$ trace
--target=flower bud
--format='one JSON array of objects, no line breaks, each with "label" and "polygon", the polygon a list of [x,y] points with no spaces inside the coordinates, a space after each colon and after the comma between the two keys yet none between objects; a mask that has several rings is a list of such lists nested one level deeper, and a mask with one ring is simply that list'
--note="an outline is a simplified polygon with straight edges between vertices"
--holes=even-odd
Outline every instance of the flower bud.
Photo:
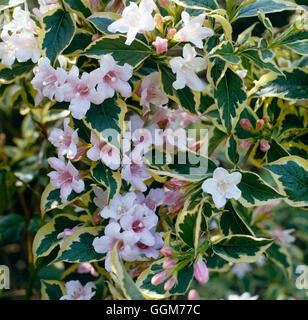
[{"label": "flower bud", "polygon": [[160,38],[162,37],[157,36],[155,41],[151,43],[153,44],[152,45],[156,48],[156,53],[159,54],[165,52],[169,51],[168,50],[168,40],[166,39]]},{"label": "flower bud", "polygon": [[163,31],[163,24],[164,26],[163,17],[159,14],[155,14],[154,17],[154,19],[156,27],[159,31]]},{"label": "flower bud", "polygon": [[198,290],[193,289],[189,291],[188,295],[187,299],[188,297],[188,300],[200,300],[200,297],[197,291]]},{"label": "flower bud", "polygon": [[164,286],[164,290],[167,291],[171,290],[174,286],[176,282],[176,279],[173,277],[169,278],[165,283]]},{"label": "flower bud", "polygon": [[201,284],[205,284],[208,282],[209,278],[209,272],[207,267],[204,261],[203,262],[200,258],[194,266],[194,276],[197,281]]},{"label": "flower bud", "polygon": [[174,268],[174,267],[176,264],[175,260],[171,259],[167,260],[166,259],[163,263],[163,268],[164,270],[168,270]]},{"label": "flower bud", "polygon": [[251,143],[249,139],[244,139],[246,140],[242,140],[241,145],[242,148],[248,149],[250,147]]},{"label": "flower bud", "polygon": [[164,246],[160,249],[160,253],[164,256],[167,257],[171,257],[173,253],[173,251],[171,247]]},{"label": "flower bud", "polygon": [[101,222],[102,218],[100,215],[101,214],[97,214],[92,217],[92,222],[95,224],[99,224]]},{"label": "flower bud", "polygon": [[101,37],[103,36],[99,34],[93,34],[92,38],[91,39],[92,43],[93,42],[100,38]]},{"label": "flower bud", "polygon": [[164,282],[168,277],[167,273],[168,272],[165,271],[161,272],[153,276],[151,280],[152,285],[156,286]]},{"label": "flower bud", "polygon": [[268,141],[266,140],[262,140],[260,143],[260,148],[262,152],[266,152],[270,149],[270,145]]},{"label": "flower bud", "polygon": [[263,116],[263,119],[266,125],[267,124],[271,121],[270,120],[269,114],[268,116],[267,114]]},{"label": "flower bud", "polygon": [[249,119],[245,118],[244,118],[240,120],[240,123],[243,129],[249,131],[253,130],[253,127]]},{"label": "flower bud", "polygon": [[172,39],[176,33],[177,32],[175,28],[168,28],[167,38]]},{"label": "flower bud", "polygon": [[161,7],[166,9],[166,7],[167,9],[170,3],[170,1],[168,0],[158,0],[158,2]]},{"label": "flower bud", "polygon": [[256,122],[256,130],[258,131],[263,129],[265,124],[264,120],[262,119],[258,119]]}]

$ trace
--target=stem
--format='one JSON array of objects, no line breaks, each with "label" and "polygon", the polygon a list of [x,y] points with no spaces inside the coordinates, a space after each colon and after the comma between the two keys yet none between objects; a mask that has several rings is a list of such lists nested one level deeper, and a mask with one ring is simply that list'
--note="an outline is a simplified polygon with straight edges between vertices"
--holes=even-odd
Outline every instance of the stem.
[{"label": "stem", "polygon": [[248,150],[244,158],[243,159],[241,167],[243,167],[241,168],[245,167],[247,161],[252,151],[254,146],[255,146],[256,142],[252,144],[251,145]]}]

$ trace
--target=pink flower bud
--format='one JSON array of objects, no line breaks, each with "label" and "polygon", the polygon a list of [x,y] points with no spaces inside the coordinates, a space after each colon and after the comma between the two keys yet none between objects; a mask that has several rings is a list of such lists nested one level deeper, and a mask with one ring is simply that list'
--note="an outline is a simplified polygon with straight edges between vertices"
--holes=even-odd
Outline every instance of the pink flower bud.
[{"label": "pink flower bud", "polygon": [[258,119],[256,122],[256,130],[258,130],[258,131],[263,129],[265,124],[264,120],[262,119]]},{"label": "pink flower bud", "polygon": [[167,8],[169,5],[169,0],[158,0],[159,5],[164,8]]},{"label": "pink flower bud", "polygon": [[93,42],[100,38],[101,37],[103,36],[99,34],[93,34],[92,38],[91,39],[92,43]]},{"label": "pink flower bud", "polygon": [[156,48],[156,53],[159,54],[165,52],[169,51],[168,50],[168,40],[166,39],[160,38],[162,37],[157,36],[155,41],[151,43],[153,44],[152,45]]},{"label": "pink flower bud", "polygon": [[160,249],[160,253],[164,256],[167,257],[171,257],[173,253],[173,251],[171,247],[168,247],[164,246]]},{"label": "pink flower bud", "polygon": [[266,152],[270,149],[270,145],[268,141],[266,140],[262,140],[260,143],[260,148],[262,152]]},{"label": "pink flower bud", "polygon": [[240,122],[241,125],[243,129],[249,131],[253,130],[253,127],[249,119],[243,118],[245,119],[241,119]]},{"label": "pink flower bud", "polygon": [[102,218],[100,215],[101,214],[97,214],[92,217],[92,222],[95,224],[99,224],[101,222]]},{"label": "pink flower bud", "polygon": [[167,260],[165,260],[163,264],[163,268],[164,270],[168,270],[174,268],[174,267],[176,264],[175,260],[171,259]]},{"label": "pink flower bud", "polygon": [[164,282],[168,277],[167,273],[168,272],[165,271],[161,272],[153,276],[151,280],[152,285],[156,286]]},{"label": "pink flower bud", "polygon": [[209,272],[207,267],[204,261],[201,260],[203,259],[199,259],[197,263],[195,263],[194,268],[194,276],[197,281],[201,284],[205,284],[208,282],[209,278]]},{"label": "pink flower bud", "polygon": [[246,139],[241,142],[241,147],[246,149],[250,147],[251,143],[248,139]]},{"label": "pink flower bud", "polygon": [[197,291],[198,290],[193,289],[189,291],[188,295],[187,299],[188,297],[188,300],[200,300],[200,297]]},{"label": "pink flower bud", "polygon": [[173,277],[169,278],[165,283],[164,286],[164,290],[167,291],[171,290],[174,286],[176,282],[176,279]]},{"label": "pink flower bud", "polygon": [[173,38],[176,33],[177,32],[175,28],[169,28],[168,30],[167,37],[171,39]]},{"label": "pink flower bud", "polygon": [[154,17],[155,24],[157,29],[158,29],[162,28],[164,23],[163,21],[163,17],[159,14],[155,14]]},{"label": "pink flower bud", "polygon": [[266,124],[270,122],[270,119],[269,114],[268,116],[267,114],[263,116],[263,119],[265,123]]}]

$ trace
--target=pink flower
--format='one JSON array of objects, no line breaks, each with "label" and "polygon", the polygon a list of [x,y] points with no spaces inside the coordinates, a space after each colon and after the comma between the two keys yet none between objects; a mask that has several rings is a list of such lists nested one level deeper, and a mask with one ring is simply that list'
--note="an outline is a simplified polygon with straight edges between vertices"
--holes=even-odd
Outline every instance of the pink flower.
[{"label": "pink flower", "polygon": [[87,111],[89,110],[91,103],[98,104],[102,103],[105,97],[103,92],[95,89],[97,82],[93,72],[89,73],[84,72],[79,80],[79,70],[77,66],[73,66],[68,75],[67,82],[70,86],[66,89],[65,100],[70,102],[69,110],[74,118],[80,120],[84,117]]},{"label": "pink flower", "polygon": [[173,254],[173,249],[170,247],[164,246],[160,249],[160,253],[164,256],[167,257],[171,257]]},{"label": "pink flower", "polygon": [[156,53],[159,54],[165,52],[169,51],[168,50],[168,40],[166,39],[160,38],[162,37],[157,36],[155,41],[151,43],[153,44],[152,45],[156,48]]},{"label": "pink flower", "polygon": [[103,140],[93,131],[91,131],[91,136],[90,140],[93,147],[90,148],[87,153],[87,156],[90,160],[95,161],[101,160],[104,164],[110,168],[110,169],[115,170],[119,168],[121,162],[120,153],[118,149],[112,146]]},{"label": "pink flower", "polygon": [[61,102],[65,99],[65,90],[67,90],[67,84],[65,84],[67,77],[67,73],[64,69],[60,68],[54,69],[50,64],[50,60],[47,58],[43,58],[40,62],[38,69],[31,83],[38,92],[36,98],[35,96],[35,101],[36,105],[41,101],[43,97],[47,97],[51,100],[55,99],[56,101]]},{"label": "pink flower", "polygon": [[287,229],[285,230],[275,230],[271,232],[270,233],[273,239],[279,242],[284,246],[286,247],[290,247],[293,242],[295,241],[295,237],[289,234],[295,231],[295,229]]},{"label": "pink flower", "polygon": [[66,154],[68,159],[73,159],[76,157],[78,149],[79,140],[78,133],[77,134],[78,129],[74,131],[69,125],[70,119],[65,117],[64,122],[64,130],[59,129],[57,128],[53,128],[48,139],[54,146],[58,148],[58,153],[59,157],[65,156]]},{"label": "pink flower", "polygon": [[164,190],[159,188],[155,189],[151,189],[146,198],[142,193],[138,193],[137,195],[137,199],[138,203],[143,204],[144,204],[150,209],[153,211],[155,211],[157,207],[161,205],[163,203],[164,195]]},{"label": "pink flower", "polygon": [[170,40],[171,39],[175,36],[176,32],[176,29],[174,28],[168,28],[168,31],[167,36]]},{"label": "pink flower", "polygon": [[109,206],[104,207],[102,211],[101,212],[101,216],[106,219],[110,218],[115,220],[119,220],[122,216],[128,213],[132,208],[136,199],[136,194],[133,192],[129,192],[125,194],[122,194],[124,195],[119,194],[112,200]]},{"label": "pink flower", "polygon": [[176,264],[175,260],[171,259],[167,260],[166,259],[163,263],[163,268],[164,270],[168,270],[174,268]]},{"label": "pink flower", "polygon": [[241,147],[246,149],[250,147],[251,143],[249,139],[244,139],[246,140],[242,140],[241,145]]},{"label": "pink flower", "polygon": [[69,195],[71,194],[72,190],[78,193],[82,192],[85,188],[84,181],[80,179],[79,171],[72,165],[70,161],[66,164],[64,161],[54,157],[48,159],[48,162],[51,167],[56,170],[49,173],[50,181],[51,185],[56,188],[60,188],[60,196],[63,203],[66,203]]},{"label": "pink flower", "polygon": [[204,261],[200,258],[199,259],[195,264],[194,267],[194,276],[197,281],[201,284],[205,284],[208,282],[209,278],[209,272],[207,267]]},{"label": "pink flower", "polygon": [[107,54],[102,56],[100,63],[100,68],[93,71],[93,75],[96,80],[98,84],[97,91],[103,93],[105,99],[113,97],[116,91],[120,93],[124,97],[129,97],[132,95],[132,91],[128,81],[132,77],[133,67],[126,63],[122,66],[117,65],[114,59],[111,55]]},{"label": "pink flower", "polygon": [[168,276],[167,272],[165,271],[163,271],[153,276],[151,280],[152,285],[157,286],[162,283],[166,280],[167,280]]},{"label": "pink flower", "polygon": [[147,206],[143,205],[135,204],[127,214],[123,215],[120,219],[120,224],[125,231],[131,231],[135,233],[137,241],[139,241],[144,244],[148,246],[153,246],[155,243],[155,238],[150,230],[156,227],[158,221],[158,217],[153,211],[149,210]]},{"label": "pink flower", "polygon": [[141,82],[140,89],[140,93],[141,99],[140,104],[146,106],[150,109],[150,104],[152,104],[159,107],[168,103],[168,97],[162,92],[161,87],[159,81],[159,73],[157,72],[152,72],[152,73],[144,77]]},{"label": "pink flower", "polygon": [[70,236],[74,234],[74,233],[80,229],[80,227],[79,226],[75,226],[75,227],[71,229],[67,228],[62,232],[57,235],[57,239],[64,239],[58,243],[61,249],[66,243]]},{"label": "pink flower", "polygon": [[266,152],[270,149],[270,145],[268,141],[266,140],[261,140],[260,144],[260,148],[262,152]]},{"label": "pink flower", "polygon": [[121,173],[121,177],[126,181],[131,184],[134,189],[139,191],[144,192],[147,190],[147,186],[145,185],[144,180],[151,178],[151,176],[147,170],[143,161],[138,163],[131,161],[130,163],[124,164],[123,165]]},{"label": "pink flower", "polygon": [[94,267],[93,267],[91,263],[85,262],[87,263],[81,263],[78,268],[77,272],[82,274],[85,273],[89,273],[93,276],[96,277],[100,276],[99,275],[96,271]]},{"label": "pink flower", "polygon": [[83,287],[80,282],[79,280],[74,280],[67,282],[65,285],[67,294],[61,297],[60,300],[89,300],[94,296],[96,292],[95,291],[91,291],[96,288],[96,287],[93,282],[89,282]]},{"label": "pink flower", "polygon": [[164,286],[164,290],[167,291],[171,290],[174,286],[176,283],[176,278],[174,277],[169,278],[165,283]]},{"label": "pink flower", "polygon": [[200,297],[197,291],[198,290],[193,289],[189,291],[188,295],[187,299],[188,297],[188,300],[200,300]]},{"label": "pink flower", "polygon": [[151,246],[147,245],[141,241],[139,241],[133,246],[134,250],[138,251],[140,256],[145,256],[149,258],[157,259],[159,255],[159,250],[163,245],[164,243],[162,237],[164,233],[162,232],[155,232],[154,228],[150,231],[154,237],[154,245]]}]

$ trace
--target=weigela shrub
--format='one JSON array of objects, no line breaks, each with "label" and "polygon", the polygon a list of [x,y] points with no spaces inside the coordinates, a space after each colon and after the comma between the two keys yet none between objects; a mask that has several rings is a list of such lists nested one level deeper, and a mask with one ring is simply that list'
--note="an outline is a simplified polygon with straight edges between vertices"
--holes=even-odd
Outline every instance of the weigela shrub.
[{"label": "weigela shrub", "polygon": [[[291,277],[292,269],[291,256],[287,249],[294,241],[293,230],[267,223],[271,208],[308,208],[308,111],[308,34],[305,22],[305,8],[292,1],[273,0],[263,1],[170,0],[112,1],[61,0],[57,1],[40,1],[35,5],[21,1],[4,1],[0,48],[0,65],[1,96],[39,123],[46,137],[39,161],[48,161],[49,169],[45,190],[40,196],[40,224],[33,241],[33,269],[38,270],[45,264],[64,262],[65,269],[60,280],[46,279],[41,282],[42,299],[164,299],[188,294],[188,299],[200,299],[195,285],[209,286],[212,273],[235,273],[240,278],[251,270],[250,264],[268,261],[279,266],[287,277]],[[287,11],[292,18],[283,28],[274,27],[267,14]],[[257,299],[247,292],[240,296],[232,295],[229,299]],[[240,33],[234,26],[245,19],[250,22]],[[257,24],[265,30],[262,34],[254,33]]]}]

